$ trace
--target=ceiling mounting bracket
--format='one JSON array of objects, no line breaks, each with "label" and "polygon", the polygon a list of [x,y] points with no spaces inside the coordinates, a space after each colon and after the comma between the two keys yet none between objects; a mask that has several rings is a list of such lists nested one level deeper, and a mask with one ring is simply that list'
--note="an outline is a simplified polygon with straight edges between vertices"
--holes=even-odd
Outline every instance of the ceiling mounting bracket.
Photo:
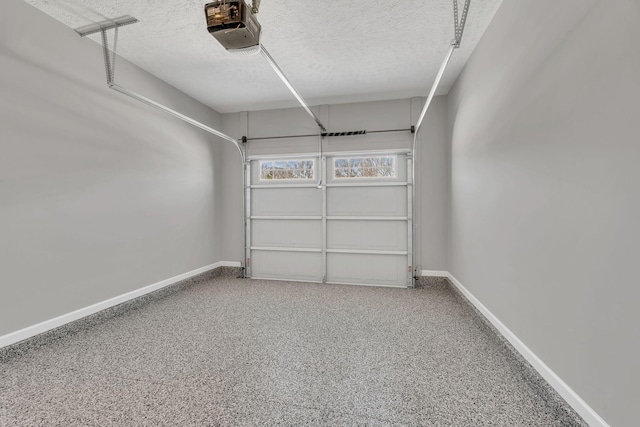
[{"label": "ceiling mounting bracket", "polygon": [[253,0],[251,10],[253,14],[255,14],[259,13],[259,9],[261,0]]},{"label": "ceiling mounting bracket", "polygon": [[74,31],[82,37],[108,30],[132,24],[139,22],[136,18],[129,15],[125,15],[114,19],[107,20],[77,28]]},{"label": "ceiling mounting bracket", "polygon": [[463,7],[462,14],[460,20],[459,17],[458,0],[453,0],[454,8],[454,30],[455,38],[454,40],[456,49],[460,47],[460,46],[465,27],[469,9],[470,4],[470,0],[465,0],[465,3]]},{"label": "ceiling mounting bracket", "polygon": [[416,137],[422,125],[424,118],[431,103],[449,62],[455,49],[459,48],[460,46],[465,27],[471,0],[466,0],[463,9],[461,16],[459,20],[458,0],[453,0],[454,18],[454,25],[455,29],[454,34],[454,38],[451,42],[449,49],[432,85],[430,92],[415,127],[413,150],[415,150]]}]

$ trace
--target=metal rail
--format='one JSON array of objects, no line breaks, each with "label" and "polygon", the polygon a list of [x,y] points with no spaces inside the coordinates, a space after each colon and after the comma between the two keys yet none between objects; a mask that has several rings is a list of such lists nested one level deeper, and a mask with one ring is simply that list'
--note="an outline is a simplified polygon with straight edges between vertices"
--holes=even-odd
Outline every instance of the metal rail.
[{"label": "metal rail", "polygon": [[423,121],[434,97],[445,71],[447,66],[449,63],[453,53],[456,48],[455,39],[451,44],[443,62],[437,74],[434,82],[432,86],[426,102],[422,110],[417,123],[415,127],[414,140],[422,126]]},{"label": "metal rail", "polygon": [[311,110],[306,102],[293,86],[282,71],[275,61],[271,56],[263,45],[260,45],[260,51],[263,56],[279,77],[298,101],[308,114],[313,118],[320,128],[322,132],[327,132],[326,128],[315,113]]}]

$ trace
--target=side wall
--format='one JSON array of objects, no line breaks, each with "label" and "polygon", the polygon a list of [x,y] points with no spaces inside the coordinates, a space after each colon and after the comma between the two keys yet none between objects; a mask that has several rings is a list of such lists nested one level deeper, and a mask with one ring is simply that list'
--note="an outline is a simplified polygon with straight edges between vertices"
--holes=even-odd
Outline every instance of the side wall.
[{"label": "side wall", "polygon": [[[217,230],[215,201],[220,185],[215,179],[220,141],[200,130],[108,89],[105,82],[101,47],[20,0],[3,0],[0,4],[0,227],[0,336],[219,261],[221,253]],[[117,80],[122,84],[213,126],[221,119],[219,115],[126,61],[119,60]]]},{"label": "side wall", "polygon": [[[448,174],[446,117],[447,113],[447,97],[436,97],[420,133],[416,169],[417,192],[416,199],[418,238],[417,244],[418,264],[422,270],[446,270],[447,218],[448,201],[446,187]],[[417,121],[424,100],[419,98],[410,99],[320,106],[313,108],[330,132],[365,130],[407,129]],[[302,108],[258,111],[246,113],[223,114],[223,131],[236,138],[247,136],[251,138],[276,136],[318,134],[318,127]],[[232,162],[224,165],[228,186],[224,188],[226,204],[222,216],[227,226],[224,231],[225,251],[222,258],[230,260],[243,260],[242,229],[242,173],[235,158],[233,147],[225,147],[225,153]],[[409,132],[376,134],[326,139],[323,146],[325,152],[385,149],[411,147],[412,136]],[[248,141],[248,156],[275,153],[315,153],[319,151],[319,138],[292,138],[294,139]]]},{"label": "side wall", "polygon": [[640,372],[638,368],[640,312],[637,307],[640,294],[637,269],[640,250],[640,140],[640,56],[637,43],[640,38],[640,3],[636,0],[575,0],[560,2],[550,0],[504,1],[449,96],[449,121],[451,136],[451,177],[450,272],[601,416],[613,426],[637,426],[640,391]]}]

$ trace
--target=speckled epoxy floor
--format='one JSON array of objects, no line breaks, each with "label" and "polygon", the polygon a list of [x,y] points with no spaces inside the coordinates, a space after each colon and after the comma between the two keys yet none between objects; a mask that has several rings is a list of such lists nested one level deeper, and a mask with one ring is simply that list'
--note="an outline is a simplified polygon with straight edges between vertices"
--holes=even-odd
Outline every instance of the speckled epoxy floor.
[{"label": "speckled epoxy floor", "polygon": [[537,384],[518,359],[450,287],[438,285],[416,290],[244,280],[225,275],[195,282],[161,298],[132,306],[84,327],[79,327],[0,352],[0,426],[147,425],[292,425],[559,426],[581,425],[580,421]]}]

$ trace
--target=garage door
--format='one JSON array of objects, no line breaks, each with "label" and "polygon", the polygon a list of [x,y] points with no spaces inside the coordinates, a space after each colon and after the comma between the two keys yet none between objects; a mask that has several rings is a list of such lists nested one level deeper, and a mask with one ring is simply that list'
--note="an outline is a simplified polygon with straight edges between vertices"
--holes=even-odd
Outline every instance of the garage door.
[{"label": "garage door", "polygon": [[252,158],[247,182],[251,183],[247,191],[247,208],[250,215],[247,233],[247,275],[254,278],[405,287],[411,285],[411,183],[408,174],[411,160],[406,152],[367,152],[326,155],[322,157],[294,156]]}]

